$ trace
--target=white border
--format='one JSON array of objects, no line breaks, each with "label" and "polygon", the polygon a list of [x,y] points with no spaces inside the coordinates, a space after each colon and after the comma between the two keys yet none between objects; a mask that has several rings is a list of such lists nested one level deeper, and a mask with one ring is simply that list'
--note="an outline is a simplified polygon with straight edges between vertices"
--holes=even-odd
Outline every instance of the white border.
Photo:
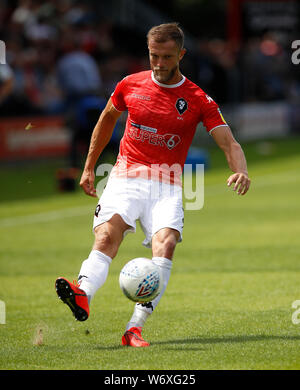
[{"label": "white border", "polygon": [[185,82],[186,78],[183,74],[182,76],[183,76],[182,80],[176,84],[172,84],[170,85],[161,83],[156,80],[154,76],[153,71],[151,73],[151,77],[154,83],[160,86],[160,87],[169,88],[175,88],[180,86]]}]

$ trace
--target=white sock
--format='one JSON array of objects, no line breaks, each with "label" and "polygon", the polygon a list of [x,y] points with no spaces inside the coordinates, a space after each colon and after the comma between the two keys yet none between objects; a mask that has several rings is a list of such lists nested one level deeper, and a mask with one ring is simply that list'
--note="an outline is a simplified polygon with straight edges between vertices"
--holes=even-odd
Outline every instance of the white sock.
[{"label": "white sock", "polygon": [[130,320],[127,324],[126,329],[127,330],[133,327],[143,327],[146,321],[149,316],[153,311],[158,304],[164,293],[168,283],[170,277],[172,265],[172,261],[166,258],[162,257],[153,257],[152,259],[156,265],[160,266],[163,276],[163,287],[159,295],[152,301],[148,303],[140,304],[142,303],[137,303],[134,308],[134,312]]},{"label": "white sock", "polygon": [[88,258],[83,262],[79,273],[78,280],[79,286],[87,295],[90,304],[90,301],[98,289],[105,283],[108,273],[109,269],[112,259],[108,256],[101,252],[97,250],[92,250]]}]

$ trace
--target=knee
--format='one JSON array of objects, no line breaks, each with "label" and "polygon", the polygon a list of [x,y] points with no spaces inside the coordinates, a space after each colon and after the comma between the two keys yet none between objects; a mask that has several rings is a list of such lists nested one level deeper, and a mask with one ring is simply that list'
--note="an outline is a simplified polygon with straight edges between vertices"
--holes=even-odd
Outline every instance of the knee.
[{"label": "knee", "polygon": [[153,256],[164,257],[170,259],[172,259],[178,239],[178,232],[173,232],[173,231],[166,234],[162,233],[163,234],[158,234],[154,236],[152,242],[152,246]]},{"label": "knee", "polygon": [[109,256],[113,259],[116,255],[118,250],[118,246],[116,245],[115,241],[110,233],[107,231],[99,230],[101,231],[95,231],[95,236],[94,249],[98,250]]},{"label": "knee", "polygon": [[118,214],[115,214],[110,220],[104,223],[97,226],[94,231],[95,233],[95,240],[93,249],[96,249],[113,258],[115,257],[118,251],[120,245],[123,239],[124,232],[131,226],[126,224]]}]

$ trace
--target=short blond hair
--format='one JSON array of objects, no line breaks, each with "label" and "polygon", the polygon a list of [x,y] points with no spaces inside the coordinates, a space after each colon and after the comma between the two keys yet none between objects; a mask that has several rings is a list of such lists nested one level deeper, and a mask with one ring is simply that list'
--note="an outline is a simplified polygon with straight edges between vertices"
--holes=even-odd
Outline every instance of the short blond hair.
[{"label": "short blond hair", "polygon": [[152,27],[149,31],[147,35],[147,43],[149,43],[150,38],[154,39],[155,42],[159,43],[163,43],[168,41],[171,40],[175,41],[176,45],[178,46],[179,50],[183,49],[184,45],[184,34],[178,23],[174,22],[172,23],[167,23]]}]

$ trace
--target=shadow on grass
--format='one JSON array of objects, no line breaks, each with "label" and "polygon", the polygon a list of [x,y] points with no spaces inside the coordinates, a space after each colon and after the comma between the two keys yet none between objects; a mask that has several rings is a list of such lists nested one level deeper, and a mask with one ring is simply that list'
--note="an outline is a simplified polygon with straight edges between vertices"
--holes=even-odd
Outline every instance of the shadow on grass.
[{"label": "shadow on grass", "polygon": [[[210,337],[197,337],[182,339],[176,339],[157,341],[150,342],[150,346],[170,346],[172,350],[188,350],[186,349],[195,350],[201,350],[204,345],[220,344],[225,343],[237,343],[269,341],[279,340],[280,341],[300,341],[300,335],[291,336],[267,335],[240,335],[238,336]],[[100,350],[104,350],[117,351],[128,348],[121,345],[101,346],[97,345],[96,349]]]},{"label": "shadow on grass", "polygon": [[203,337],[180,339],[167,340],[154,342],[153,341],[152,345],[178,345],[189,344],[194,345],[198,344],[199,345],[210,344],[233,343],[243,343],[247,342],[268,341],[280,340],[283,341],[300,341],[300,335],[291,336],[267,335],[240,335],[238,336],[211,337]]}]

